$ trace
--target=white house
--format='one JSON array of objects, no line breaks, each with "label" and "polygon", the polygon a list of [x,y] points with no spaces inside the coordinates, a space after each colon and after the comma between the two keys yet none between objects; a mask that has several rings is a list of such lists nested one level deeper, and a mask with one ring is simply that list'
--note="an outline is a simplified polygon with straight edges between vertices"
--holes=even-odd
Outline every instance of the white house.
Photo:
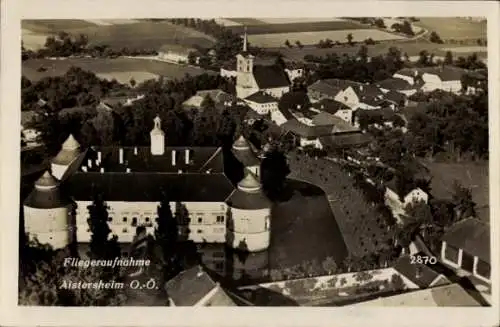
[{"label": "white house", "polygon": [[427,203],[429,197],[427,193],[418,187],[413,189],[407,193],[402,191],[398,193],[396,185],[395,178],[388,183],[387,183],[384,196],[384,202],[391,210],[395,218],[400,222],[402,222],[401,217],[405,215],[405,209],[409,204],[416,203],[422,201]]},{"label": "white house", "polygon": [[244,99],[245,103],[251,108],[259,114],[263,115],[277,111],[278,111],[278,99],[270,95],[268,92],[259,91],[253,94],[252,94]]},{"label": "white house", "polygon": [[164,46],[160,48],[158,55],[158,59],[170,62],[177,63],[185,64],[189,63],[189,59],[190,53],[196,53],[196,49],[183,47],[178,45],[167,45],[169,46]]},{"label": "white house", "polygon": [[445,66],[440,66],[438,67],[410,68],[405,68],[400,70],[393,75],[394,78],[403,79],[412,85],[421,85],[421,89],[425,92],[431,92],[437,89],[450,92],[457,93],[461,91],[462,85],[461,81],[462,75],[466,73],[466,71],[457,67]]}]

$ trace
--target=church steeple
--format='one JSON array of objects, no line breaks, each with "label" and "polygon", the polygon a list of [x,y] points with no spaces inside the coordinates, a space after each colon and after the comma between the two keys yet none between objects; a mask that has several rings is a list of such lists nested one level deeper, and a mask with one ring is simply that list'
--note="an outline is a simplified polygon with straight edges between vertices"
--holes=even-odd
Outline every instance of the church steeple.
[{"label": "church steeple", "polygon": [[245,25],[244,30],[243,47],[243,53],[246,53],[248,51],[247,46],[248,46],[247,35],[247,28]]},{"label": "church steeple", "polygon": [[165,138],[163,130],[161,128],[161,119],[157,115],[154,120],[154,127],[151,131],[150,133],[151,143],[151,153],[154,155],[163,155],[165,150],[165,142],[164,138]]}]

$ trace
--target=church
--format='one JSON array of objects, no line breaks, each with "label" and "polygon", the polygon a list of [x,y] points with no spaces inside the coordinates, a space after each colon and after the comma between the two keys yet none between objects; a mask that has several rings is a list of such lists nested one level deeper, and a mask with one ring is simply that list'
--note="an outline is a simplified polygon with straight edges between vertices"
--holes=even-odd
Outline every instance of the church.
[{"label": "church", "polygon": [[285,70],[280,67],[272,65],[255,65],[255,56],[249,53],[248,48],[247,32],[245,31],[242,51],[236,57],[236,93],[237,97],[244,100],[249,97],[259,95],[267,95],[277,99],[281,98],[282,95],[290,91],[291,82]]},{"label": "church", "polygon": [[137,226],[144,226],[152,234],[157,222],[157,209],[161,200],[168,199],[171,209],[179,224],[179,238],[197,243],[213,243],[226,244],[232,248],[254,252],[263,251],[269,247],[271,222],[270,215],[271,204],[262,191],[260,183],[260,161],[249,143],[241,136],[235,142],[232,149],[234,156],[245,168],[244,176],[235,186],[226,175],[224,167],[224,155],[221,148],[211,147],[165,147],[165,134],[161,127],[161,119],[156,117],[150,135],[150,146],[138,147],[91,147],[84,150],[72,135],[67,138],[57,156],[52,159],[51,168],[36,182],[33,190],[23,203],[25,228],[28,237],[38,239],[41,243],[50,244],[56,249],[65,247],[71,243],[90,243],[91,234],[87,221],[89,217],[88,206],[92,204],[95,194],[100,194],[108,207],[108,225],[120,243],[131,243]]}]

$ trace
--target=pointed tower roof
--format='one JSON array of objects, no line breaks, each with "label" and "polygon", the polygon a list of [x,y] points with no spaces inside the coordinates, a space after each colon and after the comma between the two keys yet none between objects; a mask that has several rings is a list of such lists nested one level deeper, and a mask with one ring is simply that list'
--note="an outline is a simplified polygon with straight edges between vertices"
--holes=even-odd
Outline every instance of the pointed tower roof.
[{"label": "pointed tower roof", "polygon": [[232,147],[233,147],[234,150],[250,150],[250,146],[248,142],[244,137],[243,135],[240,135],[238,139],[234,142]]},{"label": "pointed tower roof", "polygon": [[257,192],[261,190],[261,184],[253,174],[249,172],[247,172],[245,177],[238,183],[238,189],[245,192],[251,193],[253,192]]},{"label": "pointed tower roof", "polygon": [[62,147],[62,149],[67,150],[75,150],[79,148],[80,146],[80,145],[76,139],[74,138],[73,134],[70,134],[63,144]]},{"label": "pointed tower roof", "polygon": [[56,178],[48,171],[44,171],[46,172],[35,182],[35,187],[42,190],[45,189],[50,189],[54,188],[58,186],[58,182]]},{"label": "pointed tower roof", "polygon": [[154,119],[154,126],[150,133],[153,135],[164,135],[164,133],[162,129],[161,128],[161,120],[159,116],[157,115]]}]

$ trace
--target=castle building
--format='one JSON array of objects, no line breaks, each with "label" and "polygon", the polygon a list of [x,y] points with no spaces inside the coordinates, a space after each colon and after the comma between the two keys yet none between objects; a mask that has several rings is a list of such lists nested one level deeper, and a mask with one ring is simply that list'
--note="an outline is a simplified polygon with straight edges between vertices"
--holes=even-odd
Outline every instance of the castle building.
[{"label": "castle building", "polygon": [[[246,167],[246,176],[236,187],[224,173],[224,155],[221,148],[211,147],[166,147],[160,118],[156,116],[151,134],[151,147],[92,147],[81,151],[78,143],[71,134],[52,163],[54,176],[47,172],[36,183],[35,188],[24,203],[26,232],[57,249],[66,246],[71,240],[72,230],[78,243],[90,242],[91,235],[88,223],[89,213],[88,209],[97,194],[101,195],[108,207],[108,224],[120,243],[131,243],[137,226],[145,226],[148,232],[152,233],[156,225],[158,207],[161,201],[168,200],[172,211],[178,220],[181,240],[189,240],[199,243],[225,243],[236,248],[243,248],[249,252],[265,250],[269,246],[270,232],[270,203],[263,194],[257,176],[259,163],[255,160],[241,163]],[[241,138],[235,142],[234,152],[250,157],[250,147],[241,146],[246,141]]]},{"label": "castle building", "polygon": [[236,94],[239,99],[244,99],[256,93],[260,92],[279,99],[283,94],[289,92],[291,83],[287,74],[282,68],[272,65],[255,65],[255,56],[249,53],[247,47],[248,47],[247,34],[245,30],[243,45],[243,51],[236,56]]}]

